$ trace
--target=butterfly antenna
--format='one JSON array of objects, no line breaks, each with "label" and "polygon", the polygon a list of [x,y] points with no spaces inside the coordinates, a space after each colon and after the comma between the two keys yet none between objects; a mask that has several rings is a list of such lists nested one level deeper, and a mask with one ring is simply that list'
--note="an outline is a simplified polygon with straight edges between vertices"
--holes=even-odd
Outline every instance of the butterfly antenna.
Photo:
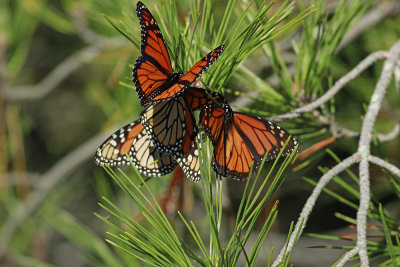
[{"label": "butterfly antenna", "polygon": [[145,179],[144,178],[144,182],[141,182],[138,186],[138,188],[141,188],[144,184],[145,183],[146,183],[152,178],[154,177],[149,177]]},{"label": "butterfly antenna", "polygon": [[[218,93],[211,90],[208,86],[204,84],[204,88],[205,86],[206,88],[205,92],[208,96],[213,102],[215,104],[219,107],[223,106],[222,105],[222,104],[227,103],[227,99],[223,96]],[[217,99],[213,96],[212,96],[210,92],[213,92],[221,96],[222,96],[223,102],[223,103],[220,102],[216,100]]]},{"label": "butterfly antenna", "polygon": [[168,157],[168,155],[164,155],[162,156],[160,157],[162,158],[154,160],[153,162],[149,163],[149,165],[152,165],[157,163],[161,160],[162,160],[167,157]]}]

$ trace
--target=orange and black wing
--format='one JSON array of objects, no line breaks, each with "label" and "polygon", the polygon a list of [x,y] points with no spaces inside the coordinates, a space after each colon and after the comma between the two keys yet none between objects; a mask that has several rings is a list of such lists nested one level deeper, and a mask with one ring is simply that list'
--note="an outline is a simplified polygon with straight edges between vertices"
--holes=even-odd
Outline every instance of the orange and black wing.
[{"label": "orange and black wing", "polygon": [[141,173],[147,176],[161,176],[169,173],[178,165],[171,155],[158,151],[144,129],[140,121],[136,121],[125,126],[110,136],[97,150],[95,157],[95,161],[97,165],[107,165],[111,166],[122,165],[129,165],[131,160],[140,173]]},{"label": "orange and black wing", "polygon": [[194,83],[202,73],[203,71],[207,70],[210,65],[216,61],[224,49],[223,45],[213,50],[202,59],[198,62],[188,71],[184,75],[179,78],[179,80],[167,89],[161,92],[157,91],[151,94],[149,97],[151,100],[151,102],[155,102],[164,101],[172,98],[179,95],[185,91],[187,87]]},{"label": "orange and black wing", "polygon": [[144,4],[140,0],[137,4],[137,16],[138,16],[141,28],[141,52],[142,56],[137,59],[133,72],[133,80],[136,86],[136,90],[143,105],[147,103],[151,94],[164,85],[173,73],[170,59],[166,45],[160,30],[153,16]]},{"label": "orange and black wing", "polygon": [[215,149],[220,139],[224,137],[225,118],[226,118],[225,114],[224,109],[214,105],[209,105],[202,109],[200,113],[199,119],[204,131],[209,138]]},{"label": "orange and black wing", "polygon": [[214,148],[214,153],[212,163],[213,168],[216,172],[218,174],[225,177],[243,180],[247,178],[250,171],[251,166],[254,161],[254,157],[250,149],[236,129],[233,124],[232,118],[233,114],[230,110],[212,105],[207,107],[200,112],[200,121]]},{"label": "orange and black wing", "polygon": [[219,57],[224,49],[224,45],[221,45],[210,52],[198,62],[190,69],[179,79],[179,83],[186,84],[184,85],[189,86],[195,82],[199,76],[213,64]]},{"label": "orange and black wing", "polygon": [[174,155],[176,157],[180,157],[187,154],[191,147],[191,143],[197,133],[197,128],[193,114],[183,97],[177,97],[167,101],[148,105],[145,110],[141,113],[140,118],[144,127],[158,150],[164,152]]},{"label": "orange and black wing", "polygon": [[[233,112],[226,103],[223,107],[209,106],[202,110],[200,117],[200,121],[214,148],[213,167],[218,174],[227,177],[242,180],[247,179],[252,166],[254,162],[253,172],[257,170],[265,154],[268,152],[266,160],[275,159],[290,136],[290,134],[279,126],[271,122],[252,116],[243,113]],[[282,154],[286,155],[292,152],[297,143],[295,139],[291,138]]]},{"label": "orange and black wing", "polygon": [[183,96],[186,100],[186,101],[193,111],[212,104],[219,104],[226,103],[226,101],[225,97],[215,92],[201,88],[192,87],[188,87],[185,91],[183,95]]},{"label": "orange and black wing", "polygon": [[[290,133],[275,123],[247,114],[238,112],[234,112],[233,121],[234,126],[252,152],[257,161],[261,161],[266,153],[267,151],[268,153],[266,160],[275,159],[283,148],[285,146],[282,156],[285,156],[291,153],[295,149],[297,142],[290,134]],[[284,145],[290,137],[290,139],[286,146]]]}]

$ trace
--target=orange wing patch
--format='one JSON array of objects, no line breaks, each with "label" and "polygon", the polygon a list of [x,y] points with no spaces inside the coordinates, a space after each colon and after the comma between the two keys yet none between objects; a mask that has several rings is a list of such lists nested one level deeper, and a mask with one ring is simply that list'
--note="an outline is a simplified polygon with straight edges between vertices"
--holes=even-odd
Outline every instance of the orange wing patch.
[{"label": "orange wing patch", "polygon": [[229,128],[225,129],[223,135],[226,138],[220,138],[218,144],[215,148],[214,153],[214,163],[213,161],[214,169],[220,174],[224,176],[230,177],[234,177],[241,180],[246,179],[250,171],[250,169],[254,161],[254,157],[250,149],[245,143],[241,136],[233,126],[233,123]]},{"label": "orange wing patch", "polygon": [[[221,108],[215,105],[207,106],[200,114],[200,122],[203,126],[214,147],[213,168],[220,175],[230,178],[242,180],[247,179],[252,165],[254,164],[253,171],[256,172],[264,156],[268,152],[267,160],[276,158],[285,143],[289,139],[290,134],[279,126],[271,122],[246,114],[232,111],[228,104],[224,103]],[[284,156],[292,152],[297,144],[296,140],[292,138],[287,145],[282,153]]]},{"label": "orange wing patch", "polygon": [[165,83],[168,78],[168,76],[163,73],[150,62],[148,61],[143,61],[141,56],[137,61],[134,68],[133,73],[134,81],[139,98],[141,99],[142,105],[146,103],[146,100],[150,94]]},{"label": "orange wing patch", "polygon": [[142,56],[137,59],[132,73],[134,82],[142,105],[148,103],[148,98],[150,94],[164,85],[173,73],[170,59],[167,48],[160,30],[153,16],[143,3],[139,1],[137,5],[137,14],[141,27],[141,52]]},{"label": "orange wing patch", "polygon": [[185,74],[181,77],[178,76],[179,80],[174,83],[170,85],[166,80],[165,86],[166,86],[165,90],[158,94],[158,93],[154,96],[151,95],[148,101],[154,103],[168,100],[172,98],[180,95],[192,84],[193,84],[202,73],[204,71],[214,62],[218,59],[219,56],[223,50],[224,46],[220,46],[212,51],[201,60],[197,63]]},{"label": "orange wing patch", "polygon": [[223,45],[213,50],[198,62],[188,71],[180,78],[179,82],[188,86],[195,82],[202,72],[208,69],[209,66],[216,61],[222,52],[224,48],[224,46]]},{"label": "orange wing patch", "polygon": [[141,49],[142,56],[143,56],[154,64],[159,65],[158,67],[162,68],[162,71],[169,75],[173,73],[170,59],[166,45],[164,39],[156,21],[150,12],[147,8],[140,0],[137,4],[137,14],[141,27],[141,34],[142,38]]},{"label": "orange wing patch", "polygon": [[183,89],[186,87],[182,84],[175,84],[172,86],[167,90],[163,92],[157,96],[151,99],[152,102],[157,101],[170,99],[179,95],[182,93],[183,93]]}]

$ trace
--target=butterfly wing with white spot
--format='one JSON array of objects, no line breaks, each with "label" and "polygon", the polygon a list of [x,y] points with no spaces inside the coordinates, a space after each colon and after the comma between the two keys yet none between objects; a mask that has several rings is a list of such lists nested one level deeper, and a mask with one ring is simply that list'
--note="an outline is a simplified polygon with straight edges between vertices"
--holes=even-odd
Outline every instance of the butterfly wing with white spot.
[{"label": "butterfly wing with white spot", "polygon": [[141,173],[147,176],[161,176],[169,173],[178,165],[171,155],[163,153],[156,149],[153,143],[139,120],[138,120],[123,127],[110,136],[97,150],[95,157],[95,161],[97,165],[107,165],[111,166],[122,165],[129,165],[131,161],[128,159],[131,159],[134,165],[138,170]]},{"label": "butterfly wing with white spot", "polygon": [[187,178],[188,178],[193,181],[199,181],[201,177],[200,168],[201,168],[201,164],[199,156],[199,148],[201,151],[201,143],[199,139],[198,138],[194,138],[191,143],[191,145],[190,149],[188,153],[180,157],[175,157],[175,159],[178,163],[184,172]]}]

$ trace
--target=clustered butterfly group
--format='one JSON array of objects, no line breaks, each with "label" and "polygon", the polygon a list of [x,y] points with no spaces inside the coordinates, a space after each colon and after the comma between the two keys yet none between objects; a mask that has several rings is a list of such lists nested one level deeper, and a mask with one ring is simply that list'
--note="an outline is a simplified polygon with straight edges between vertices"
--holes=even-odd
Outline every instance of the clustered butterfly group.
[{"label": "clustered butterfly group", "polygon": [[243,113],[233,111],[223,96],[212,91],[191,86],[206,69],[219,58],[225,46],[220,46],[209,53],[184,74],[173,72],[168,50],[158,25],[151,13],[142,2],[137,2],[137,12],[141,28],[141,56],[136,61],[133,71],[133,81],[144,110],[140,115],[140,119],[125,126],[110,136],[98,149],[95,156],[95,162],[99,165],[107,165],[111,166],[129,164],[133,163],[139,172],[147,176],[161,176],[171,172],[179,164],[188,178],[197,182],[201,177],[200,173],[201,163],[199,159],[199,149],[201,142],[198,137],[199,133],[193,111],[200,110],[199,122],[213,145],[214,151],[212,162],[213,168],[217,174],[225,177],[243,180],[247,178],[254,162],[253,172],[257,170],[267,152],[266,160],[276,158],[284,146],[283,156],[287,155],[295,149],[297,142],[293,137],[288,141],[290,134],[278,125],[269,121]]}]

